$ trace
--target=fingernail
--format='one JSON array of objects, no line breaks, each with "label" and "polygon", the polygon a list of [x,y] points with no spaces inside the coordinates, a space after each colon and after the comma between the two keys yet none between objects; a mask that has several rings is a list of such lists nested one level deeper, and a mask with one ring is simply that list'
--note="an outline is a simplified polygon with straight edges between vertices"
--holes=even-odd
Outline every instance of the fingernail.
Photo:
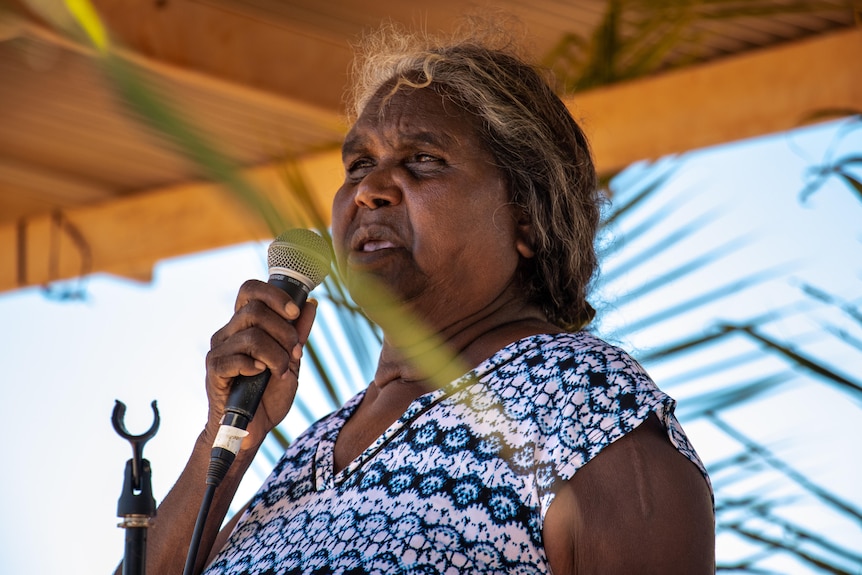
[{"label": "fingernail", "polygon": [[297,361],[301,359],[303,354],[302,344],[296,344],[292,351],[292,357]]},{"label": "fingernail", "polygon": [[286,304],[285,309],[286,314],[291,318],[294,319],[298,317],[300,313],[300,309],[295,303],[291,301]]},{"label": "fingernail", "polygon": [[258,360],[255,360],[254,364],[257,369],[259,369],[263,370],[266,366],[264,363]]}]

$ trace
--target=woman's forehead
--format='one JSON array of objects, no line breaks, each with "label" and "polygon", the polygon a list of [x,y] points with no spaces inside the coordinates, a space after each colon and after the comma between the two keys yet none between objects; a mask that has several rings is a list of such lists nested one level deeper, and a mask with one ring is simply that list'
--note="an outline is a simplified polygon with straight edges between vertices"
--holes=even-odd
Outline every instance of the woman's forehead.
[{"label": "woman's forehead", "polygon": [[449,98],[430,88],[399,87],[394,93],[391,86],[383,86],[368,103],[346,137],[343,147],[345,152],[359,144],[369,133],[386,134],[418,143],[445,146],[468,142],[472,144],[480,142],[479,120]]}]

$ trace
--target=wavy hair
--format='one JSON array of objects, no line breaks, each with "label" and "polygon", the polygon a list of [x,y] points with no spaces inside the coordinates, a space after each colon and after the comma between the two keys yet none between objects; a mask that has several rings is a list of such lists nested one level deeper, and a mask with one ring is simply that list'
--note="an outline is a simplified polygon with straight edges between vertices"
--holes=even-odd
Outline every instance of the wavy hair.
[{"label": "wavy hair", "polygon": [[352,120],[357,119],[371,98],[387,83],[393,84],[392,94],[403,86],[432,89],[479,118],[480,137],[507,178],[511,201],[522,209],[531,225],[531,236],[535,257],[521,261],[519,278],[530,300],[541,307],[551,322],[569,331],[588,325],[596,313],[586,299],[598,265],[595,244],[603,200],[586,137],[542,71],[528,63],[513,46],[509,32],[499,27],[461,29],[458,39],[441,40],[388,25],[365,37],[358,47],[348,110]]}]

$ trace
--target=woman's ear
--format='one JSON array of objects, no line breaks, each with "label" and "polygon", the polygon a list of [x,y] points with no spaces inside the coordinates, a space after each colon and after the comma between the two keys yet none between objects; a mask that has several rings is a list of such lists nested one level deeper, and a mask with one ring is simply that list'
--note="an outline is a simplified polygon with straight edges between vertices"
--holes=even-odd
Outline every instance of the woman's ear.
[{"label": "woman's ear", "polygon": [[517,212],[518,219],[516,225],[516,241],[515,245],[518,252],[524,259],[529,259],[535,256],[533,237],[533,232],[532,223],[528,214],[524,208],[520,208]]}]

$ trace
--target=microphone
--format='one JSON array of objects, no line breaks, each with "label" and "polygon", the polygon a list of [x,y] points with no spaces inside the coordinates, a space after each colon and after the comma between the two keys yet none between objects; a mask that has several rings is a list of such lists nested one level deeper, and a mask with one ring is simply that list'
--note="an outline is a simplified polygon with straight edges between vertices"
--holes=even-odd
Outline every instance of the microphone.
[{"label": "microphone", "polygon": [[[287,292],[299,308],[303,307],[310,292],[322,282],[330,270],[331,257],[328,243],[318,233],[305,229],[293,229],[280,234],[268,248],[269,283]],[[254,376],[238,376],[234,379],[219,430],[213,446],[206,484],[217,486],[221,482],[239,450],[242,440],[248,433],[246,429],[256,411],[271,375],[269,368]]]}]

